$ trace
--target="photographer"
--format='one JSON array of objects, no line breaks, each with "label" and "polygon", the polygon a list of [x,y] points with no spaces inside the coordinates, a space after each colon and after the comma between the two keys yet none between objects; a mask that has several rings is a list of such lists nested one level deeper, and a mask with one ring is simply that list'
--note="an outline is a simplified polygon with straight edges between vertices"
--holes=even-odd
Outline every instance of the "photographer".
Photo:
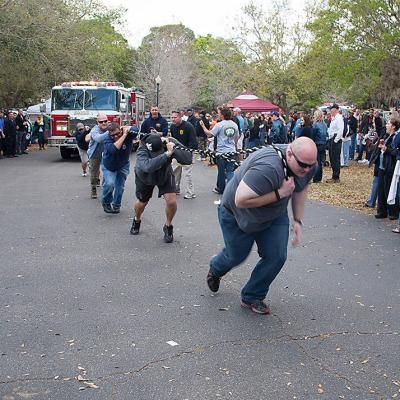
[{"label": "photographer", "polygon": [[[159,134],[148,134],[142,137],[136,156],[135,174],[136,196],[137,200],[134,206],[135,214],[130,232],[133,236],[139,234],[141,222],[141,217],[153,193],[154,187],[158,186],[158,197],[164,196],[165,202],[166,221],[163,228],[165,242],[169,243],[173,242],[173,230],[172,221],[177,209],[175,180],[171,165],[175,144],[166,138],[161,138]],[[165,147],[163,146],[164,141]]]},{"label": "photographer", "polygon": [[103,184],[102,197],[102,203],[104,211],[108,213],[116,214],[120,212],[121,203],[125,182],[129,172],[130,163],[129,158],[132,151],[133,141],[137,137],[138,129],[133,127],[129,129],[129,127],[124,127],[120,128],[119,125],[113,122],[107,127],[108,133],[103,143],[104,147],[102,159]]}]

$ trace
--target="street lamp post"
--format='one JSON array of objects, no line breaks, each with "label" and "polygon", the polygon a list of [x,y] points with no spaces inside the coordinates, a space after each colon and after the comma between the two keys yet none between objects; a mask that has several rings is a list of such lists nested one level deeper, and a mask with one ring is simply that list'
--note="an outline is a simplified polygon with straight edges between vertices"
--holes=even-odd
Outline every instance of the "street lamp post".
[{"label": "street lamp post", "polygon": [[155,80],[156,82],[156,104],[158,108],[159,105],[159,89],[161,81],[161,79],[159,75],[158,75]]}]

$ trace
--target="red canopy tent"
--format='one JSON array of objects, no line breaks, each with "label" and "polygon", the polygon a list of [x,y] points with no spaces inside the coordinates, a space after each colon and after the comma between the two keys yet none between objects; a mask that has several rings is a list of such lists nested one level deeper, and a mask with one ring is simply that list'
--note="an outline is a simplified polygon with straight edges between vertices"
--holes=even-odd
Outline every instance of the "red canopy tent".
[{"label": "red canopy tent", "polygon": [[230,102],[235,107],[239,107],[242,112],[266,112],[279,111],[280,107],[272,103],[259,98],[253,94],[247,91],[245,91]]}]

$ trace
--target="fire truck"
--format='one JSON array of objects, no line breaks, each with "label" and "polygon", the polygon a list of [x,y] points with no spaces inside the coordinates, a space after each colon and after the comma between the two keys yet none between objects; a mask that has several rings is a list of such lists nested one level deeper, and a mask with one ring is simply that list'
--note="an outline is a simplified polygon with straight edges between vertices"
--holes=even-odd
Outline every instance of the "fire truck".
[{"label": "fire truck", "polygon": [[50,136],[48,139],[48,145],[52,147],[59,147],[62,159],[68,159],[73,153],[77,153],[77,144],[74,136],[76,129],[76,124],[80,122],[91,128],[96,124],[96,116],[100,113],[105,114],[110,122],[116,122],[122,125],[136,125],[139,129],[145,117],[145,95],[140,89],[134,88],[125,88],[123,84],[119,82],[110,81],[106,82],[94,81],[77,81],[73,82],[65,82],[52,88],[51,97],[51,119]]}]

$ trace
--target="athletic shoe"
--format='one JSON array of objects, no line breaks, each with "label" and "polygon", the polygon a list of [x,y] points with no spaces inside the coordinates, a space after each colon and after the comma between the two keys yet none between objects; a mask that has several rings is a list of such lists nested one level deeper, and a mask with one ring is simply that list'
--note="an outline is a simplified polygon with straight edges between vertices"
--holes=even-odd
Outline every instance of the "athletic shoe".
[{"label": "athletic shoe", "polygon": [[120,212],[120,208],[115,208],[117,207],[112,206],[112,213],[115,214],[119,214]]},{"label": "athletic shoe", "polygon": [[130,230],[130,234],[133,235],[138,235],[139,233],[141,222],[142,221],[137,221],[134,217],[132,225]]},{"label": "athletic shoe", "polygon": [[255,300],[251,303],[247,303],[242,300],[241,305],[243,307],[249,309],[253,312],[259,314],[264,314],[262,315],[270,314],[270,309],[263,301],[259,300]]},{"label": "athletic shoe", "polygon": [[87,173],[86,172],[82,172],[81,175],[82,177],[86,177],[87,175]]},{"label": "athletic shoe", "polygon": [[164,225],[163,229],[164,235],[164,241],[167,243],[172,243],[173,241],[173,227],[171,224],[170,226]]},{"label": "athletic shoe", "polygon": [[107,203],[103,203],[102,206],[103,204],[103,209],[105,213],[113,213],[113,208],[112,210],[111,204]]},{"label": "athletic shoe", "polygon": [[219,290],[220,282],[221,278],[220,278],[215,275],[210,271],[209,271],[206,278],[207,284],[210,290],[215,293],[216,292]]},{"label": "athletic shoe", "polygon": [[340,179],[336,179],[330,178],[332,179],[328,179],[327,178],[326,183],[340,183]]},{"label": "athletic shoe", "polygon": [[91,198],[93,199],[97,199],[97,191],[96,186],[92,186],[91,191]]},{"label": "athletic shoe", "polygon": [[194,194],[185,194],[184,199],[192,199],[196,198],[196,195]]},{"label": "athletic shoe", "polygon": [[222,194],[217,188],[215,188],[211,190],[213,191],[211,192],[221,195]]}]

